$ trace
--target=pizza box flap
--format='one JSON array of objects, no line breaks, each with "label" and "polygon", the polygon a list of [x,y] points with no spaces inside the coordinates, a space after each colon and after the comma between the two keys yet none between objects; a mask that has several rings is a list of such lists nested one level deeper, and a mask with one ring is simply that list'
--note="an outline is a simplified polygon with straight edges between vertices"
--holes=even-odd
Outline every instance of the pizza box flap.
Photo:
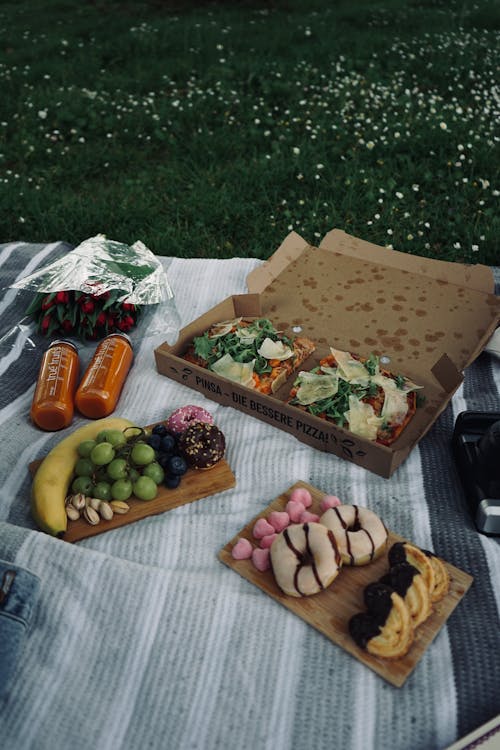
[{"label": "pizza box flap", "polygon": [[261,294],[262,311],[280,328],[292,328],[322,344],[368,356],[373,352],[386,358],[387,367],[426,382],[438,362],[446,355],[446,391],[456,388],[460,372],[480,354],[500,321],[500,299],[493,295],[493,277],[489,269],[426,259],[377,246],[350,236],[339,230],[334,230],[325,237],[319,248],[309,245],[295,232],[290,233],[272,257],[260,268],[248,275],[248,291]]}]

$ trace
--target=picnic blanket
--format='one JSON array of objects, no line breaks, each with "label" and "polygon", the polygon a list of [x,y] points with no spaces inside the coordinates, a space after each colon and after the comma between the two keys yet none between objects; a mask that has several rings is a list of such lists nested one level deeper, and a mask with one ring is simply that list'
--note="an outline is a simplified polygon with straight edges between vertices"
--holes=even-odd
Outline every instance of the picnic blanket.
[{"label": "picnic blanket", "polygon": [[[22,330],[0,350],[0,558],[26,568],[40,578],[40,594],[11,688],[0,702],[0,744],[4,750],[83,750],[263,748],[440,750],[500,712],[500,544],[474,530],[449,445],[456,415],[466,409],[500,411],[500,360],[484,352],[467,370],[464,382],[434,426],[389,481],[334,456],[311,449],[286,433],[228,407],[223,407],[156,372],[153,353],[159,337],[144,335],[137,352],[116,413],[143,425],[159,420],[179,406],[193,402],[210,410],[227,437],[227,459],[237,478],[235,488],[71,545],[35,529],[29,510],[29,462],[44,455],[62,436],[40,432],[29,421],[29,411],[41,353],[28,347]],[[474,576],[474,583],[401,689],[389,684],[217,559],[217,552],[269,502],[300,479],[344,500],[375,507],[390,528]],[[230,294],[246,292],[246,275],[261,262],[254,259],[205,260],[163,258],[183,326]],[[6,286],[69,249],[65,244],[29,245],[12,243],[0,246],[1,328],[6,331],[23,317],[22,295]],[[76,416],[73,429],[86,421]]]}]

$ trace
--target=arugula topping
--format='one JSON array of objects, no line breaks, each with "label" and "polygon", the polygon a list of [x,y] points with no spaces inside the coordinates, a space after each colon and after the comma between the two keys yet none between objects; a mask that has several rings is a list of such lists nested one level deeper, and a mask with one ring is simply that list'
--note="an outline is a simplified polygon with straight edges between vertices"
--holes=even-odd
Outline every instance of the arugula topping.
[{"label": "arugula topping", "polygon": [[210,370],[212,364],[220,359],[228,353],[236,362],[249,362],[255,359],[254,370],[259,375],[271,372],[272,368],[267,359],[257,353],[266,337],[276,341],[280,340],[286,345],[293,349],[292,339],[278,332],[268,318],[260,318],[253,321],[248,325],[238,328],[249,335],[240,337],[234,331],[218,337],[210,338],[207,331],[200,337],[195,337],[193,342],[196,355],[200,357],[206,361]]},{"label": "arugula topping", "polygon": [[[350,383],[340,378],[339,379],[337,393],[333,396],[319,400],[307,406],[307,410],[314,416],[325,415],[339,426],[344,426],[347,421],[345,414],[349,409],[349,396],[354,395],[361,399],[367,396],[375,396],[379,388],[374,383],[370,383],[367,387]],[[289,402],[293,405],[300,405],[298,399],[294,398]],[[322,371],[319,366],[311,371],[318,373]],[[300,382],[300,377],[295,382],[295,386]]]}]

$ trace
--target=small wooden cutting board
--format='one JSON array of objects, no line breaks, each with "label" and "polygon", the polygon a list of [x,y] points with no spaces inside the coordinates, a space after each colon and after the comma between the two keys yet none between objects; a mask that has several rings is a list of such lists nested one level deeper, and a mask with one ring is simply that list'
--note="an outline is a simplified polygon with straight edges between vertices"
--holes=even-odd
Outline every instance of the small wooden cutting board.
[{"label": "small wooden cutting board", "polygon": [[[146,517],[159,514],[168,511],[185,504],[219,493],[236,485],[236,479],[228,463],[223,458],[212,469],[200,471],[190,468],[182,478],[180,485],[174,489],[169,489],[163,486],[159,486],[156,498],[149,501],[142,501],[132,496],[127,502],[131,509],[125,514],[121,515],[115,514],[110,521],[101,519],[99,524],[92,526],[82,518],[75,521],[68,521],[68,527],[62,539],[69,542],[75,542],[129,524]],[[32,462],[28,467],[32,476],[42,460]]]},{"label": "small wooden cutting board", "polygon": [[[352,615],[365,610],[363,599],[363,591],[366,585],[381,578],[389,569],[387,552],[368,565],[359,567],[344,566],[329,588],[315,595],[298,598],[285,595],[276,583],[272,571],[259,572],[250,560],[235,560],[230,552],[240,537],[246,538],[256,547],[258,541],[253,537],[252,530],[258,518],[267,517],[272,510],[283,511],[294,488],[307,488],[310,492],[314,501],[309,511],[320,514],[319,505],[325,493],[304,482],[298,482],[273,501],[257,516],[250,521],[219,553],[220,560],[305,621],[396,687],[402,686],[472,583],[473,577],[443,560],[450,576],[450,588],[448,594],[440,601],[433,605],[433,611],[428,619],[417,628],[414,641],[408,653],[398,660],[385,660],[371,655],[356,645],[348,632],[348,623]],[[397,541],[410,541],[389,530],[387,550]]]}]

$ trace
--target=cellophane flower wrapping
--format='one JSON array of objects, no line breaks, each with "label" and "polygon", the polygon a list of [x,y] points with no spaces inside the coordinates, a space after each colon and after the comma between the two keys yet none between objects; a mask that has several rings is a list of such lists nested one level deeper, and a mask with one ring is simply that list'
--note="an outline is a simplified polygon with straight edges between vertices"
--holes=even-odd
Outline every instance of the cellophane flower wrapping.
[{"label": "cellophane flower wrapping", "polygon": [[107,238],[100,234],[86,240],[61,258],[16,282],[12,287],[36,292],[26,312],[35,323],[37,332],[46,337],[76,338],[82,341],[96,341],[111,333],[119,332],[131,335],[138,324],[150,318],[155,307],[160,305],[162,310],[162,325],[166,333],[174,331],[179,323],[174,296],[161,262],[140,240],[131,246]]}]

